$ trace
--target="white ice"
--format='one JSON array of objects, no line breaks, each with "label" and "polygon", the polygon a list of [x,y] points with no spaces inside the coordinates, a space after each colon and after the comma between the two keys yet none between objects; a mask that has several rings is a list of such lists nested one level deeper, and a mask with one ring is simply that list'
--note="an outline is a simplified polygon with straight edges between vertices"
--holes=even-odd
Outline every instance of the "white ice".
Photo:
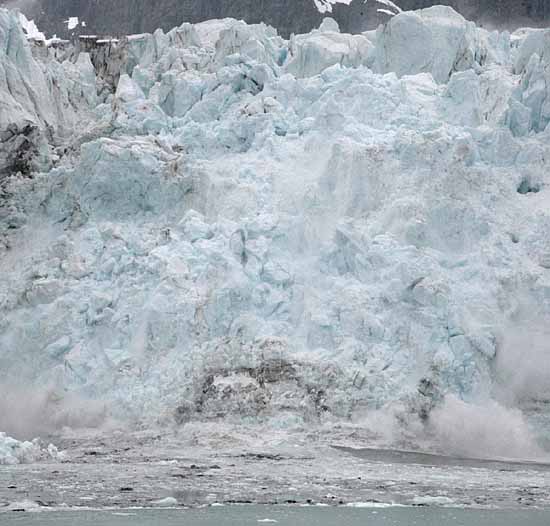
[{"label": "white ice", "polygon": [[351,4],[352,0],[313,0],[317,9],[321,13],[331,13],[333,9],[333,5],[339,4],[343,4],[347,5]]},{"label": "white ice", "polygon": [[77,17],[69,17],[67,21],[66,20],[68,30],[72,30],[79,26],[79,18]]},{"label": "white ice", "polygon": [[63,454],[58,451],[56,447],[51,444],[47,447],[38,439],[31,441],[19,441],[6,435],[5,433],[0,432],[0,465],[4,465],[25,464],[47,459],[54,460],[62,460]]},{"label": "white ice", "polygon": [[19,19],[21,26],[26,34],[27,38],[41,41],[45,41],[46,39],[45,35],[39,30],[34,20],[28,20],[23,13],[19,13]]}]

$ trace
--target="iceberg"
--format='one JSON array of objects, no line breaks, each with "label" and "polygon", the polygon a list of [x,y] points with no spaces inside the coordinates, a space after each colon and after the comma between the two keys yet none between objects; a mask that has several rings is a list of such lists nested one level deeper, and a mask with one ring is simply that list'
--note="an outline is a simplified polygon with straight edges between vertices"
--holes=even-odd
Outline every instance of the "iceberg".
[{"label": "iceberg", "polygon": [[68,44],[66,50],[27,42],[16,13],[0,9],[0,186],[0,381],[16,378],[25,385],[50,385],[60,392],[106,403],[112,415],[132,423],[184,423],[194,418],[263,421],[279,426],[348,419],[361,410],[402,402],[419,418],[448,392],[464,400],[493,396],[496,358],[503,351],[510,328],[550,315],[550,216],[547,208],[550,107],[546,32],[488,33],[448,8],[439,7],[397,14],[375,32],[347,36],[329,19],[317,30],[285,40],[269,27],[225,19],[111,41],[88,39],[85,52]]}]

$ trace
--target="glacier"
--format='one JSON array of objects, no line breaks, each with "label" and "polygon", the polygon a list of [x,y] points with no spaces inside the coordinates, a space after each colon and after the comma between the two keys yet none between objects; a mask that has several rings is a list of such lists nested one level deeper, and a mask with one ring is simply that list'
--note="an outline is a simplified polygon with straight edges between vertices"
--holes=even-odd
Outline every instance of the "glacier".
[{"label": "glacier", "polygon": [[[507,395],[504,404],[519,405],[525,392],[503,388],[510,364],[523,371],[526,385],[535,369],[550,371],[545,352],[536,353],[537,366],[530,368],[532,339],[544,334],[550,310],[550,212],[548,205],[550,142],[550,30],[521,29],[511,34],[478,28],[447,6],[397,14],[376,30],[356,35],[343,34],[331,18],[317,30],[285,40],[273,28],[225,18],[116,40],[100,37],[53,43],[28,42],[16,12],[0,9],[0,394],[18,384],[52,391],[43,411],[61,412],[67,396],[102,402],[111,416],[135,426],[184,424],[193,420],[263,423],[277,428],[349,421],[366,411],[398,406],[401,415],[424,422],[448,394],[467,403]],[[544,400],[548,389],[542,381],[529,399]]]}]

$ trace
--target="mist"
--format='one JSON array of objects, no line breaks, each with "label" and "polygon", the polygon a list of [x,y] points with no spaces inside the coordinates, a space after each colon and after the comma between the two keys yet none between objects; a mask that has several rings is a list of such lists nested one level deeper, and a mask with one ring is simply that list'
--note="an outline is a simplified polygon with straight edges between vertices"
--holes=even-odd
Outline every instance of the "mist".
[{"label": "mist", "polygon": [[3,3],[3,7],[10,9],[19,9],[27,14],[31,10],[37,8],[40,0],[9,0]]},{"label": "mist", "polygon": [[536,436],[530,427],[522,412],[518,409],[506,407],[495,400],[487,400],[483,402],[467,403],[452,395],[448,395],[441,406],[434,410],[430,416],[428,430],[432,434],[438,445],[446,454],[477,458],[539,460],[549,457],[539,445]]},{"label": "mist", "polygon": [[49,435],[57,433],[67,428],[76,429],[103,427],[109,423],[109,414],[108,407],[101,401],[83,400],[74,395],[60,394],[52,387],[47,387],[43,389],[17,386],[13,384],[0,384],[0,430],[20,440],[29,440],[40,435]]},{"label": "mist", "polygon": [[532,402],[546,402],[550,400],[550,328],[542,322],[525,322],[510,330],[505,334],[496,359],[495,368],[495,381],[494,394],[497,399],[508,405],[515,405]]}]

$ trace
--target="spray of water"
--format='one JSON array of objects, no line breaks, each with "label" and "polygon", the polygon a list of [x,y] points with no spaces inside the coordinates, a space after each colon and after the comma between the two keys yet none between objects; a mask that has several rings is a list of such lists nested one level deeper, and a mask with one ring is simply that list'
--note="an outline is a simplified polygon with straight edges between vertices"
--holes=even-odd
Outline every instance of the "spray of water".
[{"label": "spray of water", "polygon": [[523,413],[519,409],[506,407],[495,400],[490,399],[474,403],[467,403],[452,395],[448,395],[441,406],[435,409],[431,414],[428,429],[433,435],[438,445],[445,453],[453,455],[477,458],[493,458],[535,460],[542,460],[546,455],[539,446],[535,435],[528,424]]},{"label": "spray of water", "polygon": [[507,405],[519,405],[533,401],[542,402],[550,402],[550,328],[544,323],[533,321],[526,321],[505,334],[495,365],[495,397]]},{"label": "spray of water", "polygon": [[20,440],[28,440],[38,436],[43,436],[58,432],[64,428],[99,428],[110,424],[107,405],[99,401],[82,400],[76,396],[58,392],[54,387],[37,388],[23,387],[8,383],[0,384],[0,430]]}]

